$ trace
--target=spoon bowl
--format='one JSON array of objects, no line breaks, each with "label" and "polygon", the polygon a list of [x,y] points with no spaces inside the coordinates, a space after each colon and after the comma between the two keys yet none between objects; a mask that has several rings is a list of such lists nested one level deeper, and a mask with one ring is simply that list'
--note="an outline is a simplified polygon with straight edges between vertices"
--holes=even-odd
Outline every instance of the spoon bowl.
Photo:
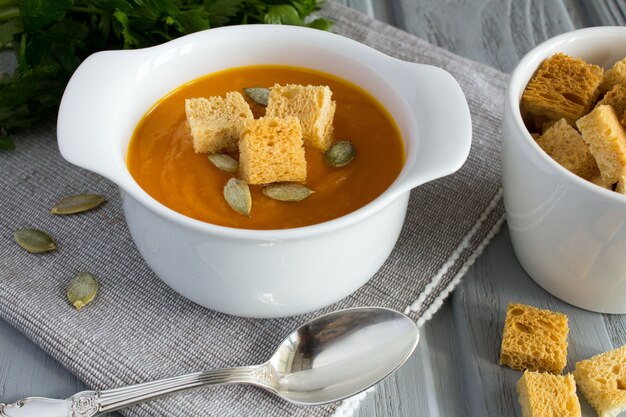
[{"label": "spoon bowl", "polygon": [[408,359],[418,343],[419,333],[416,324],[406,316],[395,311],[382,308],[357,308],[334,312],[321,316],[297,329],[283,341],[275,353],[268,362],[276,376],[276,385],[268,388],[290,402],[302,405],[316,405],[339,400],[356,394],[377,383],[396,369]]},{"label": "spoon bowl", "polygon": [[115,389],[86,391],[80,392],[67,399],[61,400],[33,397],[26,398],[11,404],[0,404],[0,417],[91,417],[101,415],[173,393],[206,386],[242,383],[262,387],[290,402],[301,405],[317,405],[337,401],[354,395],[372,386],[394,371],[408,359],[418,343],[419,333],[417,325],[402,313],[380,307],[366,307],[336,311],[320,316],[299,327],[284,339],[270,359],[261,365],[209,370]]}]

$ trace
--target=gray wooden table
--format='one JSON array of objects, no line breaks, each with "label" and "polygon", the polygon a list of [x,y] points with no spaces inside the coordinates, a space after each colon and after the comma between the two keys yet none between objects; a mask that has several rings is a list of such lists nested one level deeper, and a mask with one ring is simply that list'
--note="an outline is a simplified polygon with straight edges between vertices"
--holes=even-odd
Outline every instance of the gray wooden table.
[{"label": "gray wooden table", "polygon": [[[354,417],[473,416],[520,416],[514,386],[521,373],[497,365],[504,312],[509,301],[517,301],[564,312],[570,317],[570,340],[568,370],[579,360],[626,343],[626,316],[612,316],[586,312],[563,303],[546,293],[531,280],[516,261],[505,226],[434,318],[424,326],[418,350],[399,371],[381,383],[367,397]],[[582,27],[604,25],[626,25],[626,3],[619,0],[337,0],[373,17],[408,31],[456,53],[510,72],[525,53],[538,43],[557,34]],[[85,387],[45,353],[8,324],[0,320],[0,400],[13,401],[27,395],[65,397]],[[594,416],[593,411],[583,401],[583,416]]]}]

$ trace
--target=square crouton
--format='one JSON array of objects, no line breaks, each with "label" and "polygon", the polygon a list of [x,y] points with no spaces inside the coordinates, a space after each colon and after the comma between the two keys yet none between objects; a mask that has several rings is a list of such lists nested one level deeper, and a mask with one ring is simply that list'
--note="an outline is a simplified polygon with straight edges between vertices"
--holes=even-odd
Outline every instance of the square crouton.
[{"label": "square crouton", "polygon": [[622,84],[626,85],[626,57],[621,60],[616,62],[610,69],[605,72],[601,86],[601,91],[609,91],[617,84]]},{"label": "square crouton", "polygon": [[214,153],[222,151],[236,151],[238,142],[243,131],[244,122],[253,118],[252,112],[248,104],[239,92],[228,92],[225,97],[195,98],[185,100],[185,110],[193,141],[193,146],[196,153]]},{"label": "square crouton", "polygon": [[619,84],[615,84],[604,96],[596,105],[596,107],[603,105],[611,105],[613,108],[617,116],[619,117],[623,116],[626,109],[626,86]]},{"label": "square crouton", "polygon": [[574,58],[561,53],[553,55],[544,61],[533,78],[529,82],[522,96],[521,107],[537,118],[546,118],[556,120],[563,118],[573,125],[575,121],[588,112],[594,104],[599,94],[599,88],[603,75],[603,69],[598,66],[589,64],[580,59]]},{"label": "square crouton", "polygon": [[300,123],[296,117],[283,118],[265,117],[257,120],[251,120],[246,123],[243,135],[239,144],[240,156],[240,172],[243,180],[250,184],[265,184],[285,181],[302,182],[306,181],[306,166],[305,151],[303,146],[302,131]]},{"label": "square crouton", "polygon": [[[542,128],[541,130],[542,134],[544,133],[553,126],[557,123],[557,120],[549,120],[542,123]],[[559,120],[563,120],[565,119],[561,119]]]},{"label": "square crouton", "polygon": [[600,354],[589,359],[577,362],[574,374],[575,379],[584,397],[596,411],[600,417],[613,417],[626,410],[626,344],[622,347]]},{"label": "square crouton", "polygon": [[504,326],[500,360],[500,365],[506,365],[514,369],[557,373],[561,373],[566,364],[567,348],[568,320],[566,315],[521,304],[510,303],[508,307]]},{"label": "square crouton", "polygon": [[573,375],[569,374],[563,376],[546,373],[533,372],[525,371],[516,386],[523,417],[581,417],[581,407],[576,392],[576,384]]},{"label": "square crouton", "polygon": [[328,86],[315,86],[289,85],[281,86],[277,84],[271,88],[266,111],[266,116],[283,118],[291,116],[297,117],[301,123],[304,141],[304,145],[326,152],[333,140],[333,120],[337,103],[331,100],[332,92]]},{"label": "square crouton", "polygon": [[596,162],[587,145],[583,140],[579,132],[567,123],[566,119],[561,119],[548,128],[540,138],[536,140],[539,145],[549,156],[566,169],[582,178],[589,180],[599,175],[599,170]]},{"label": "square crouton", "polygon": [[612,184],[609,183],[605,181],[602,177],[598,171],[598,174],[595,176],[589,179],[590,182],[596,185],[609,190],[612,190]]},{"label": "square crouton", "polygon": [[582,135],[583,139],[588,146],[597,163],[604,182],[611,184],[615,184],[623,177],[626,172],[626,134],[611,105],[602,105],[597,107],[591,112],[577,121],[576,124]]}]

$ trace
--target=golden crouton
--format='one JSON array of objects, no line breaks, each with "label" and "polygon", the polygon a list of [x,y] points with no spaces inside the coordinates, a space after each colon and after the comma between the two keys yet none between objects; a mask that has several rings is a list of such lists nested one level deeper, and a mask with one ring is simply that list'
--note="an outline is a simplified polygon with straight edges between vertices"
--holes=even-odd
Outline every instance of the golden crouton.
[{"label": "golden crouton", "polygon": [[599,174],[598,166],[587,145],[583,140],[579,132],[568,124],[564,118],[550,126],[540,138],[536,140],[540,147],[553,159],[562,166],[568,170],[584,179],[589,180]]},{"label": "golden crouton", "polygon": [[557,373],[561,373],[566,364],[567,348],[568,320],[566,315],[521,304],[510,303],[506,315],[501,348],[500,364],[509,366],[514,369]]},{"label": "golden crouton", "polygon": [[516,386],[523,417],[581,417],[581,407],[576,392],[576,384],[573,375],[555,375],[548,373],[542,373],[525,371],[522,376],[518,381]]},{"label": "golden crouton", "polygon": [[577,362],[574,374],[576,382],[585,398],[592,406],[600,417],[613,417],[626,410],[626,345],[619,348],[597,355],[589,359]]},{"label": "golden crouton", "polygon": [[568,123],[572,124],[592,108],[599,93],[599,86],[602,80],[603,71],[601,67],[589,64],[580,59],[570,57],[561,53],[547,58],[542,64],[535,75],[528,84],[522,96],[521,106],[535,117],[545,117],[555,120],[565,118]]},{"label": "golden crouton", "polygon": [[582,135],[583,139],[588,146],[598,165],[602,177],[605,182],[611,184],[615,184],[623,177],[626,172],[626,134],[611,105],[600,105],[587,115],[578,120],[576,124]]},{"label": "golden crouton", "polygon": [[[556,124],[558,120],[554,120],[550,119],[550,120],[545,121],[542,123],[541,130],[542,134],[546,132],[549,129],[555,124]],[[561,119],[559,120],[563,120],[565,119]]]},{"label": "golden crouton", "polygon": [[253,115],[248,104],[239,92],[228,92],[225,97],[195,98],[185,100],[185,110],[192,136],[195,153],[214,153],[222,151],[235,151],[246,120],[253,119]]},{"label": "golden crouton", "polygon": [[271,88],[266,113],[266,117],[278,117],[283,118],[291,116],[297,117],[301,123],[304,141],[305,145],[325,152],[332,143],[333,120],[336,107],[336,103],[331,100],[332,92],[328,86],[315,86],[289,85],[281,86],[277,84]]},{"label": "golden crouton", "polygon": [[616,62],[610,69],[605,72],[601,86],[601,91],[609,91],[617,84],[622,84],[626,86],[626,57],[621,60]]},{"label": "golden crouton", "polygon": [[590,182],[603,188],[610,190],[612,190],[612,184],[609,183],[604,180],[598,170],[598,174],[589,179]]},{"label": "golden crouton", "polygon": [[623,116],[626,109],[626,86],[621,84],[615,84],[605,95],[596,105],[596,107],[603,105],[610,105],[613,107],[616,114],[619,117]]},{"label": "golden crouton", "polygon": [[242,138],[239,144],[240,156],[240,172],[243,180],[250,184],[265,184],[285,181],[302,182],[306,181],[306,162],[300,122],[294,117],[283,118],[265,117],[260,119],[247,121]]}]

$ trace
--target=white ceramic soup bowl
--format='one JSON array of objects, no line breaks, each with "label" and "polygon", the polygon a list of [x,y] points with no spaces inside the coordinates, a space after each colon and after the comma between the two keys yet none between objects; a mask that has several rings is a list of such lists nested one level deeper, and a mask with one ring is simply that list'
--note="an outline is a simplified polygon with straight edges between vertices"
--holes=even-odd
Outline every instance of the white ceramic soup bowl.
[{"label": "white ceramic soup bowl", "polygon": [[[102,175],[117,184],[122,191],[124,212],[134,241],[146,262],[163,281],[182,295],[206,307],[229,314],[252,317],[281,317],[312,311],[342,299],[366,283],[387,259],[398,237],[405,215],[410,191],[413,187],[456,171],[467,158],[471,140],[471,122],[466,100],[457,82],[443,69],[400,61],[352,40],[330,33],[298,27],[260,25],[221,28],[195,33],[156,47],[141,50],[100,52],[86,59],[69,82],[61,104],[58,120],[58,142],[61,153],[69,162]],[[127,169],[125,158],[129,141],[137,124],[147,110],[162,97],[183,84],[206,74],[230,68],[257,64],[279,64],[310,68],[335,75],[359,85],[377,98],[393,116],[405,141],[406,162],[399,176],[388,189],[368,205],[337,219],[311,226],[282,230],[247,230],[216,226],[181,215],[156,201],[137,184]]]},{"label": "white ceramic soup bowl", "polygon": [[514,250],[521,265],[538,284],[557,297],[573,305],[597,312],[626,314],[626,196],[604,189],[582,179],[563,168],[546,154],[535,142],[525,127],[520,112],[519,104],[523,90],[543,60],[555,53],[561,52],[607,68],[626,56],[626,27],[598,27],[574,31],[553,38],[537,46],[524,57],[513,72],[506,97],[503,131],[502,155],[504,200],[509,228]]}]

